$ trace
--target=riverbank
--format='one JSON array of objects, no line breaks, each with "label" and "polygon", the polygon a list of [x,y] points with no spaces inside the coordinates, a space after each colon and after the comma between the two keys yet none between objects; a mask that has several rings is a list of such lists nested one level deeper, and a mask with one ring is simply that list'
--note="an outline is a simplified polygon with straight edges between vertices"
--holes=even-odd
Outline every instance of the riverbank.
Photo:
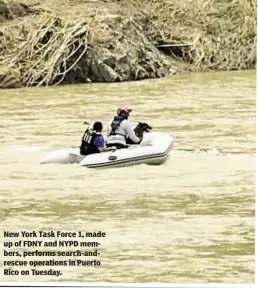
[{"label": "riverbank", "polygon": [[68,0],[54,1],[47,0],[41,1],[27,0],[5,1],[0,0],[0,88],[12,88],[24,86],[34,86],[94,82],[117,82],[150,78],[158,78],[184,71],[231,70],[256,69],[256,1],[252,0],[204,1],[205,0],[167,1],[143,0],[139,2],[135,0],[105,1]]}]

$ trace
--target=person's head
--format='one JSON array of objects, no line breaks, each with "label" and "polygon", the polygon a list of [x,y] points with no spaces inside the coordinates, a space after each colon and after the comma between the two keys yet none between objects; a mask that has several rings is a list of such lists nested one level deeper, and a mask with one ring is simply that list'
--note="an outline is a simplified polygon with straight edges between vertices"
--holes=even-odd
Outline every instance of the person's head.
[{"label": "person's head", "polygon": [[103,126],[101,122],[97,121],[98,122],[95,122],[93,126],[93,130],[97,132],[101,132],[103,128]]},{"label": "person's head", "polygon": [[127,120],[127,117],[128,119],[130,112],[133,110],[129,108],[124,106],[120,106],[117,110],[117,114],[120,115],[124,116]]}]

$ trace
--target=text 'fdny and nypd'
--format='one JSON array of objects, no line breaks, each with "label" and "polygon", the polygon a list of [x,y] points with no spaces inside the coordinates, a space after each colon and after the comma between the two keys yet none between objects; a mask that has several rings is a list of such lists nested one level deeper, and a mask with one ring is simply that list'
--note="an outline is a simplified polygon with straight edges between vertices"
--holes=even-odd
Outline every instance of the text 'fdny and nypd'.
[{"label": "text 'fdny and nypd'", "polygon": [[4,231],[3,234],[4,239],[3,244],[4,265],[3,276],[15,276],[19,275],[24,276],[54,276],[59,277],[63,275],[64,267],[99,267],[102,263],[99,257],[101,253],[99,248],[102,244],[100,241],[106,237],[106,233],[102,231],[89,232],[81,231],[56,231],[40,231]]}]

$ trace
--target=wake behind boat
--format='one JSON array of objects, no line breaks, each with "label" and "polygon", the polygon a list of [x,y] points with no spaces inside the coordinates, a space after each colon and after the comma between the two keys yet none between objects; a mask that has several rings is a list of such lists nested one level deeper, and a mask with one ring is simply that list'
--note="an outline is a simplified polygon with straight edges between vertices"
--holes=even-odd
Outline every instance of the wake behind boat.
[{"label": "wake behind boat", "polygon": [[143,163],[151,165],[160,165],[166,161],[173,146],[173,137],[165,133],[154,132],[150,133],[144,133],[143,139],[139,145],[131,145],[127,148],[119,149],[109,152],[96,153],[85,156],[80,154],[80,147],[74,147],[56,150],[49,153],[42,159],[41,164],[53,163],[68,164],[72,164],[76,163],[80,166],[85,166],[89,168],[96,168],[113,167],[131,165],[139,164]]}]

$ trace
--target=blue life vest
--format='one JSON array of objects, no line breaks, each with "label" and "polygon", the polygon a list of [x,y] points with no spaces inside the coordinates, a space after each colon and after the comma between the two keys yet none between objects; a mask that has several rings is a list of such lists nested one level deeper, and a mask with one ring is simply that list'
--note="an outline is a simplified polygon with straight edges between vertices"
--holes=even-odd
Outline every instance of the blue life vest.
[{"label": "blue life vest", "polygon": [[125,135],[118,133],[116,133],[116,131],[120,125],[122,121],[126,119],[126,117],[122,115],[119,115],[115,116],[111,124],[111,131],[109,135],[109,136],[114,135],[120,135],[125,136]]}]

